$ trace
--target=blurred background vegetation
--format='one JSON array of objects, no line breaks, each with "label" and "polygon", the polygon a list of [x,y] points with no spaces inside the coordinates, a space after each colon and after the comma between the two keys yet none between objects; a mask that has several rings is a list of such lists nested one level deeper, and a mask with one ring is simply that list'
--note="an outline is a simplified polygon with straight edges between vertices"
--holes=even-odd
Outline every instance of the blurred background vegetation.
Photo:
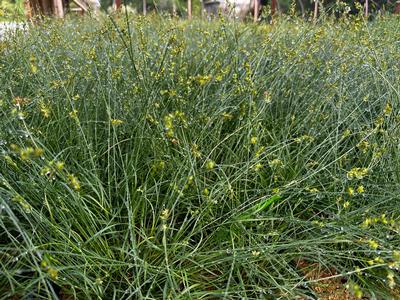
[{"label": "blurred background vegetation", "polygon": [[[179,16],[187,16],[187,0],[146,0],[147,12],[155,12],[159,14],[166,14],[173,13]],[[319,2],[321,10],[329,14],[339,14],[350,8],[350,13],[358,13],[357,7],[363,6],[365,0],[356,1],[348,0],[341,1],[337,0],[324,0]],[[22,20],[24,17],[24,0],[0,0],[0,21],[11,20]],[[278,0],[277,3],[279,12],[283,13],[294,12],[299,15],[306,16],[312,12],[314,4],[314,0]],[[392,13],[396,4],[396,0],[369,0],[369,9],[372,14],[387,12]],[[143,0],[122,0],[123,4],[128,6],[130,11],[140,13],[143,11]],[[193,14],[199,16],[201,15],[202,0],[192,0]],[[103,12],[111,12],[114,0],[100,0]],[[271,2],[270,0],[261,0],[265,8],[268,8]]]},{"label": "blurred background vegetation", "polygon": [[[147,11],[157,10],[159,13],[176,11],[177,14],[184,16],[187,14],[187,0],[147,0]],[[287,13],[294,10],[299,15],[307,15],[312,12],[314,5],[314,0],[277,0],[278,11],[282,13]],[[364,6],[365,0],[353,1],[355,0],[319,0],[322,9],[329,13],[338,13],[343,12],[344,8],[348,6],[351,10],[351,13],[357,13],[357,4]],[[393,12],[397,0],[369,0],[369,9],[371,13],[382,12]],[[124,0],[121,2],[125,3],[136,11],[139,12],[143,11],[143,0]],[[193,10],[194,15],[201,15],[201,0],[192,0]],[[106,10],[113,5],[113,0],[100,0],[103,9]],[[271,0],[261,0],[262,4],[267,7],[271,4]]]},{"label": "blurred background vegetation", "polygon": [[11,20],[19,20],[23,18],[24,16],[24,0],[0,0],[0,21]]}]

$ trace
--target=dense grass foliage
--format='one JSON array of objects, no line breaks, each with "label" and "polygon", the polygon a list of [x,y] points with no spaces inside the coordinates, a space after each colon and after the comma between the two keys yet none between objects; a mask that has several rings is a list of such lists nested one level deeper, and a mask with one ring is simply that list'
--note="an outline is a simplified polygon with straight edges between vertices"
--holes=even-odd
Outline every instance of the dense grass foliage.
[{"label": "dense grass foliage", "polygon": [[362,19],[326,21],[323,25],[311,25],[298,20],[279,20],[274,26],[231,23],[223,20],[214,23],[190,22],[152,18],[135,18],[128,22],[122,17],[114,21],[51,22],[31,29],[28,33],[10,37],[0,45],[0,297],[5,300],[12,296],[55,298],[61,293],[79,299],[286,299],[316,295],[315,285],[324,278],[309,275],[303,266],[312,266],[331,277],[339,279],[357,297],[366,296],[387,299],[396,293],[400,266],[400,150],[399,146],[400,98],[400,18],[381,18],[367,25]]}]

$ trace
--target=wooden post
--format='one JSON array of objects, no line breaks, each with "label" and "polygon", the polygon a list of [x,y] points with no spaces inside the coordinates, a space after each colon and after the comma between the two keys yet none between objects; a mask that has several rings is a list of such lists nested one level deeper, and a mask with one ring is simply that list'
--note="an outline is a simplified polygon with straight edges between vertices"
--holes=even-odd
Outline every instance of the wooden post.
[{"label": "wooden post", "polygon": [[54,14],[54,16],[58,18],[62,18],[64,17],[63,6],[62,0],[53,0]]},{"label": "wooden post", "polygon": [[365,0],[365,15],[366,19],[368,16],[369,6],[368,8],[369,5],[368,0]]},{"label": "wooden post", "polygon": [[315,5],[314,6],[314,14],[313,19],[315,23],[317,21],[318,13],[318,0],[314,0]]},{"label": "wooden post", "polygon": [[277,7],[276,3],[277,5],[276,1],[278,0],[272,0],[271,5],[271,15],[274,16],[276,11],[276,5]]},{"label": "wooden post", "polygon": [[191,20],[192,18],[192,0],[187,0],[187,5],[188,15],[188,19]]},{"label": "wooden post", "polygon": [[143,15],[146,15],[147,13],[147,1],[145,0],[143,0]]},{"label": "wooden post", "polygon": [[254,22],[257,22],[258,21],[259,7],[259,0],[254,0]]}]

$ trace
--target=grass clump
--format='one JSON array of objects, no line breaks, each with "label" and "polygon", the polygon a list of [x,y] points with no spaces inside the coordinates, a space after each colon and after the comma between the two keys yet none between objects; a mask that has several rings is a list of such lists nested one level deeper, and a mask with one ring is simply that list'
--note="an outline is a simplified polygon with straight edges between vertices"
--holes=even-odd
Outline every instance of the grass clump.
[{"label": "grass clump", "polygon": [[[316,282],[340,277],[355,296],[386,298],[395,295],[399,277],[399,143],[399,35],[398,18],[383,18],[366,25],[362,20],[328,22],[314,26],[298,20],[280,21],[273,25],[254,26],[222,21],[207,23],[136,17],[128,21],[52,22],[32,29],[25,35],[10,37],[0,44],[0,265],[0,294],[3,299],[13,296],[55,298],[63,294],[79,299],[184,299],[213,298],[242,299],[312,297],[317,295]],[[327,274],[326,278],[308,276],[301,265],[313,266]]]}]

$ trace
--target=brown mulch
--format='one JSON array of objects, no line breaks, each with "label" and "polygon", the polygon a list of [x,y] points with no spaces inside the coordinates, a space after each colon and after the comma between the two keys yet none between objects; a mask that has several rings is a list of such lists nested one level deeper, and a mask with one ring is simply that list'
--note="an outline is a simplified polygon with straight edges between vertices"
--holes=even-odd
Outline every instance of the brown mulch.
[{"label": "brown mulch", "polygon": [[[317,263],[308,262],[304,260],[297,260],[297,267],[302,271],[305,276],[306,280],[321,280],[312,284],[312,288],[318,295],[320,300],[357,300],[357,298],[351,294],[349,290],[345,288],[344,283],[340,277],[333,278],[329,278],[338,274],[333,268],[329,269],[326,268]],[[325,281],[324,278],[328,278]]]}]

